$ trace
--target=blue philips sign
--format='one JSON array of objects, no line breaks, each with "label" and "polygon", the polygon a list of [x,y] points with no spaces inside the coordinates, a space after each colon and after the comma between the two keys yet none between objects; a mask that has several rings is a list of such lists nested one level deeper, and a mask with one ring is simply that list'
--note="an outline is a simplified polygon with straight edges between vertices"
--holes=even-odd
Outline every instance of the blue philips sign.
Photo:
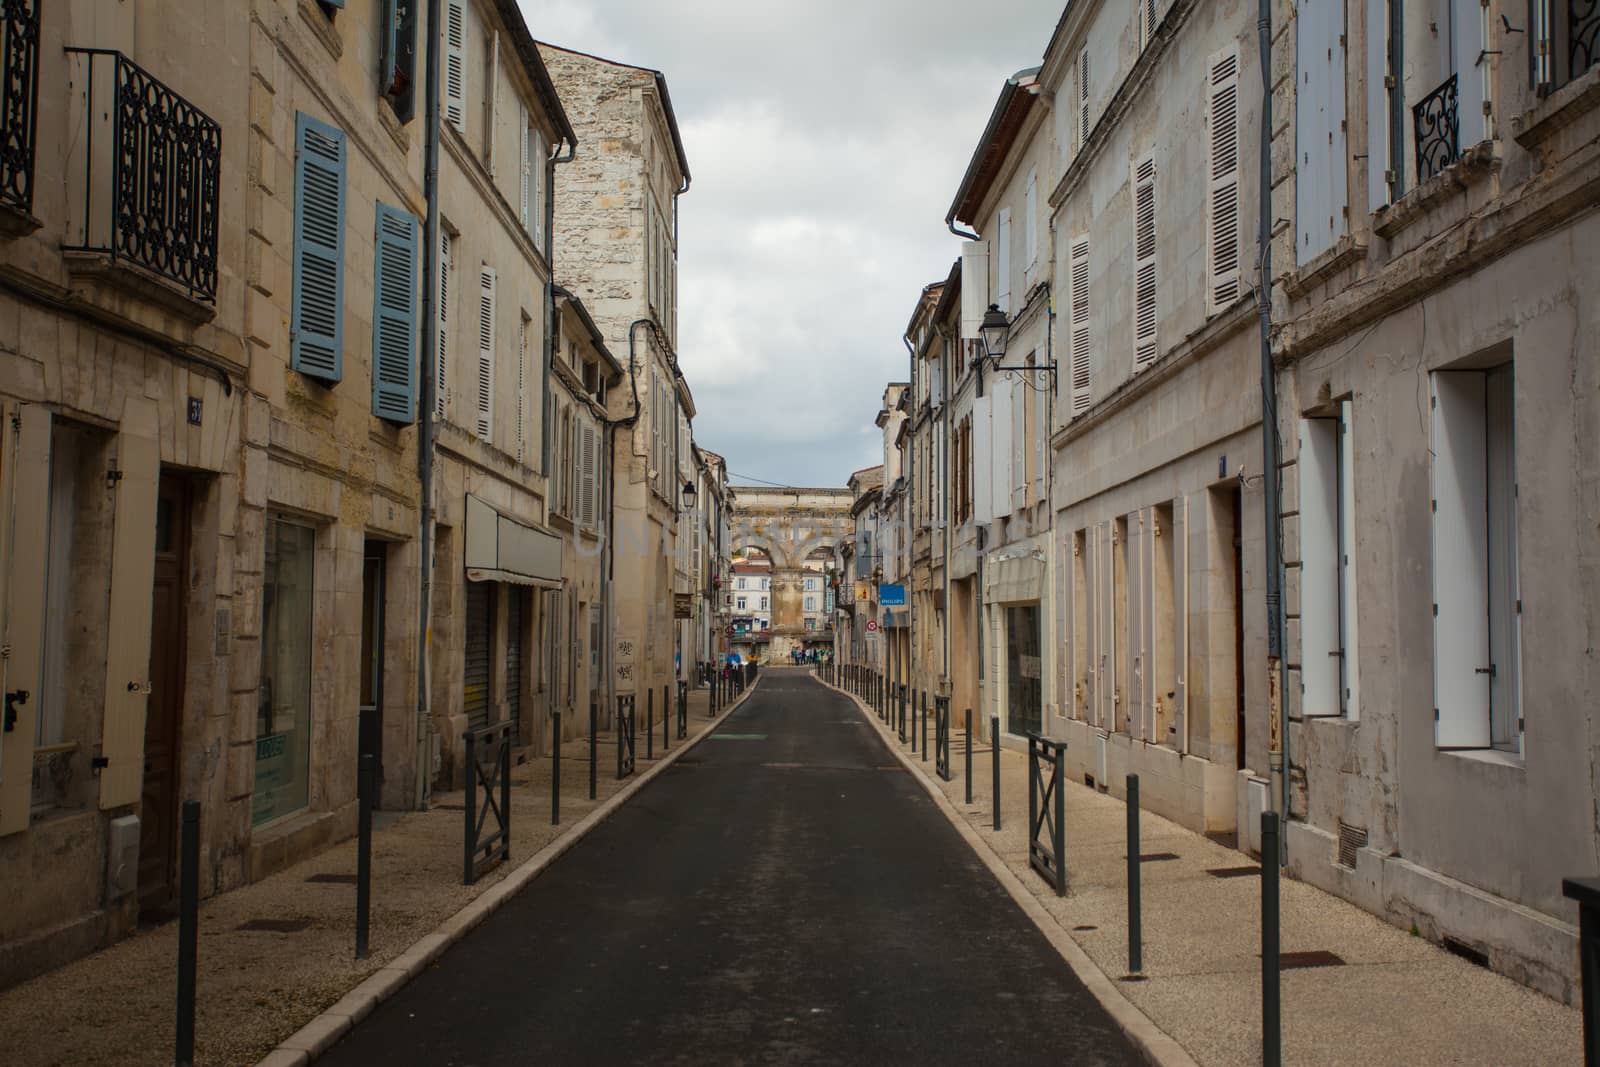
[{"label": "blue philips sign", "polygon": [[884,584],[879,586],[879,604],[884,607],[900,607],[906,605],[905,588],[903,584]]}]

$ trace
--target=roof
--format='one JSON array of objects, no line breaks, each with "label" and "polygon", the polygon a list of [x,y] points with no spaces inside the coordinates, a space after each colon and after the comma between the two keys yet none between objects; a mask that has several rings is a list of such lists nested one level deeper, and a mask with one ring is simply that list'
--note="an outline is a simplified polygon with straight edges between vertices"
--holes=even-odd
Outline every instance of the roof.
[{"label": "roof", "polygon": [[946,217],[947,224],[974,222],[980,205],[997,178],[1001,167],[1025,121],[1038,102],[1038,66],[1019,71],[1006,80]]},{"label": "roof", "polygon": [[927,285],[922,289],[911,317],[908,321],[905,331],[905,336],[909,338],[914,333],[917,323],[923,316],[926,310],[937,303],[937,299],[946,281],[942,280]]},{"label": "roof", "polygon": [[[574,49],[541,41],[539,45],[558,51],[618,67],[636,70],[652,75],[673,143],[678,165],[684,177],[686,189],[691,178],[691,174],[677,121],[663,72],[656,69],[630,64]],[[502,5],[509,3],[515,6],[515,0],[497,0]]]},{"label": "roof", "polygon": [[526,70],[533,81],[542,105],[569,145],[575,147],[578,143],[578,138],[562,105],[558,93],[538,51],[538,43],[532,37],[516,0],[494,0],[496,9],[508,29],[513,44]]},{"label": "roof", "polygon": [[622,371],[621,365],[610,352],[606,344],[602,333],[579,297],[559,284],[552,284],[552,293],[557,300],[565,300],[576,313],[590,335],[592,344],[614,376],[620,378]]}]

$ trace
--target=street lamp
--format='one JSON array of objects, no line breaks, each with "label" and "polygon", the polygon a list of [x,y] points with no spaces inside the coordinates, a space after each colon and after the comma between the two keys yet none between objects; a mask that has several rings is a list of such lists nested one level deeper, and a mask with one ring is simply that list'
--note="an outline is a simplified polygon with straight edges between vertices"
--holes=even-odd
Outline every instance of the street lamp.
[{"label": "street lamp", "polygon": [[682,491],[683,501],[686,507],[691,510],[695,507],[697,500],[697,491],[692,481],[685,481]]},{"label": "street lamp", "polygon": [[981,322],[980,331],[987,356],[997,362],[1004,358],[1007,346],[1009,333],[1009,322],[1004,312],[999,309],[997,304],[991,304]]}]

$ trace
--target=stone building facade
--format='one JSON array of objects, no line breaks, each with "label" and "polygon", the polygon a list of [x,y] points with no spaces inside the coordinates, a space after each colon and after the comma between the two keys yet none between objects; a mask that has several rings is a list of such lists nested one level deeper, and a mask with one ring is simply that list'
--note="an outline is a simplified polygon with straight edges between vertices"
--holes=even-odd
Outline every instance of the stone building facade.
[{"label": "stone building facade", "polygon": [[1596,274],[1600,70],[1580,45],[1594,18],[1567,4],[1371,3],[1324,11],[1305,4],[1273,6],[1274,216],[1290,220],[1272,247],[1280,435],[1285,447],[1284,508],[1289,660],[1290,870],[1400,925],[1481,955],[1488,964],[1570,1003],[1578,998],[1576,908],[1561,896],[1560,879],[1593,867],[1600,848],[1595,822],[1598,749],[1587,704],[1596,680],[1587,634],[1594,631],[1597,395]]},{"label": "stone building facade", "polygon": [[556,263],[564,284],[581,293],[610,350],[624,364],[627,382],[612,393],[605,442],[612,472],[607,501],[607,569],[614,600],[605,613],[609,628],[607,655],[622,644],[637,651],[624,669],[608,671],[612,693],[670,691],[683,662],[693,662],[681,646],[687,628],[674,625],[674,591],[688,592],[678,548],[684,484],[679,476],[694,406],[677,362],[676,200],[689,186],[690,174],[665,80],[659,72],[541,44],[540,51],[587,150],[556,173]]}]

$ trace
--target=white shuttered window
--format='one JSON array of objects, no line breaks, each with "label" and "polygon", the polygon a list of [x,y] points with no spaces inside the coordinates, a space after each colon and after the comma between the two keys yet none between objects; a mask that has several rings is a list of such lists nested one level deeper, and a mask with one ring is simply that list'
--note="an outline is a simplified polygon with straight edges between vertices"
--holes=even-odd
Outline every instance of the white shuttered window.
[{"label": "white shuttered window", "polygon": [[487,443],[492,440],[495,367],[496,304],[497,273],[492,267],[483,266],[480,276],[478,331],[477,403],[476,435]]},{"label": "white shuttered window", "polygon": [[444,57],[443,88],[445,96],[443,117],[462,134],[466,133],[465,103],[466,97],[465,30],[465,0],[447,0],[444,21]]},{"label": "white shuttered window", "polygon": [[1092,351],[1090,321],[1090,238],[1086,235],[1072,242],[1070,249],[1069,272],[1070,315],[1069,320],[1069,351],[1070,417],[1077,417],[1089,409],[1091,402],[1091,373]]},{"label": "white shuttered window", "polygon": [[1134,208],[1134,289],[1135,370],[1140,369],[1155,361],[1157,354],[1156,190],[1155,185],[1156,170],[1153,156],[1135,164],[1133,172]]},{"label": "white shuttered window", "polygon": [[1239,152],[1239,56],[1236,48],[1229,48],[1213,56],[1208,66],[1207,91],[1207,109],[1209,133],[1209,181],[1206,205],[1208,282],[1207,299],[1208,315],[1230,307],[1239,296],[1241,285],[1240,265]]}]

